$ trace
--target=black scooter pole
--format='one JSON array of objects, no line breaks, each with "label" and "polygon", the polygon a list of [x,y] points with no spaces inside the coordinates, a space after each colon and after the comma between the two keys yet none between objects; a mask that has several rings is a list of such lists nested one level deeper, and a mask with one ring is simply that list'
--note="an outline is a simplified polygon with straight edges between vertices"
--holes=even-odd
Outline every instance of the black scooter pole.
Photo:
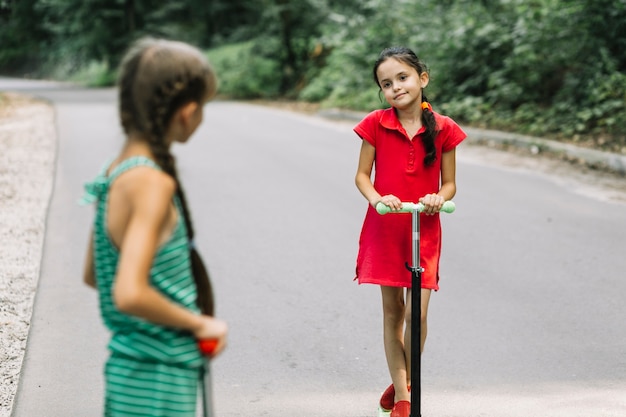
[{"label": "black scooter pole", "polygon": [[210,364],[208,359],[201,369],[200,383],[200,387],[202,395],[202,417],[214,417],[213,408],[212,389],[210,369]]},{"label": "black scooter pole", "polygon": [[[412,276],[411,305],[411,380],[411,417],[421,417],[421,279],[423,268],[419,265],[420,261],[420,214],[424,207],[422,203],[402,203],[402,208],[398,210],[393,210],[380,201],[376,206],[376,211],[382,215],[390,213],[412,213],[412,265],[406,264],[407,269],[411,271]],[[455,204],[451,201],[446,201],[443,205],[440,212],[451,213],[455,211]]]},{"label": "black scooter pole", "polygon": [[412,210],[412,265],[405,264],[411,272],[412,278],[411,303],[411,406],[411,417],[421,417],[421,278],[423,269],[420,265],[420,225],[419,210],[416,208]]}]

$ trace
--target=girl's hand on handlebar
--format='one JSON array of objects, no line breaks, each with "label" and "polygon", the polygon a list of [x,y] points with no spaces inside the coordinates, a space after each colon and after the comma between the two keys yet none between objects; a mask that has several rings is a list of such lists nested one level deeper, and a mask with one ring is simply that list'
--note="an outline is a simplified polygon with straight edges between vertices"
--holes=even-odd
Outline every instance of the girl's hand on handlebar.
[{"label": "girl's hand on handlebar", "polygon": [[[402,208],[402,201],[397,197],[391,194],[383,196],[379,202],[381,202],[393,210],[398,210]],[[376,202],[373,206],[375,207],[378,202]]]},{"label": "girl's hand on handlebar", "polygon": [[428,215],[432,215],[438,213],[441,209],[445,201],[445,198],[437,194],[428,194],[418,200],[424,205],[424,209],[421,213]]},{"label": "girl's hand on handlebar", "polygon": [[215,341],[215,347],[209,355],[212,359],[213,358],[220,354],[226,346],[228,329],[226,322],[222,320],[211,317],[202,314],[201,319],[201,326],[199,327],[193,332],[197,340],[211,340]]}]

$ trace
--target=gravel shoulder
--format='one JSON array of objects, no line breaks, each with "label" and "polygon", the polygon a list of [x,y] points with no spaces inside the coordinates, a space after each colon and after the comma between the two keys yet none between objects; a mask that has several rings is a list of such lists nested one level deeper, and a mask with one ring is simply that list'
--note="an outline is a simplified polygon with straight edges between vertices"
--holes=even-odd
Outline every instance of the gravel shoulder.
[{"label": "gravel shoulder", "polygon": [[53,186],[54,162],[57,142],[54,119],[54,111],[51,105],[22,96],[0,93],[0,386],[0,417],[10,417],[14,397],[16,392],[27,339],[34,297],[38,281],[47,209]]},{"label": "gravel shoulder", "polygon": [[[16,392],[29,329],[33,303],[38,281],[48,206],[53,187],[57,138],[54,110],[50,104],[17,94],[0,93],[0,417],[9,417]],[[564,159],[562,156],[509,146],[503,146],[493,142],[469,141],[458,152],[458,160],[467,163],[492,165],[511,170],[516,170],[543,175],[548,179],[579,193],[611,203],[626,204],[626,179],[624,175],[591,167],[581,162]],[[316,108],[260,103],[311,115],[317,114]],[[351,129],[354,120],[336,120],[332,123],[344,124]]]}]

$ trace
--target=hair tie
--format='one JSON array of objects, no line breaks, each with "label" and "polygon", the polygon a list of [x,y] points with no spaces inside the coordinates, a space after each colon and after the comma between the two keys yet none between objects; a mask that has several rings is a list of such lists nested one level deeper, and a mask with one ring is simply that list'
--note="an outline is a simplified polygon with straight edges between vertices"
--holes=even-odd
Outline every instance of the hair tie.
[{"label": "hair tie", "polygon": [[433,112],[432,107],[430,103],[426,101],[425,101],[421,103],[421,106],[423,110],[429,109],[428,110],[431,112]]}]

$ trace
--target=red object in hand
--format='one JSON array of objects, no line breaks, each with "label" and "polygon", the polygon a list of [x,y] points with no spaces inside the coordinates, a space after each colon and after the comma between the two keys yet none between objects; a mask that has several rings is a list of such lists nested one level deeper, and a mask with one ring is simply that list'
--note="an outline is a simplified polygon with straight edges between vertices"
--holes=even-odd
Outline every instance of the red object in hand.
[{"label": "red object in hand", "polygon": [[200,339],[202,340],[198,340],[198,345],[200,350],[204,355],[211,356],[214,352],[218,344],[218,340],[216,339]]}]

